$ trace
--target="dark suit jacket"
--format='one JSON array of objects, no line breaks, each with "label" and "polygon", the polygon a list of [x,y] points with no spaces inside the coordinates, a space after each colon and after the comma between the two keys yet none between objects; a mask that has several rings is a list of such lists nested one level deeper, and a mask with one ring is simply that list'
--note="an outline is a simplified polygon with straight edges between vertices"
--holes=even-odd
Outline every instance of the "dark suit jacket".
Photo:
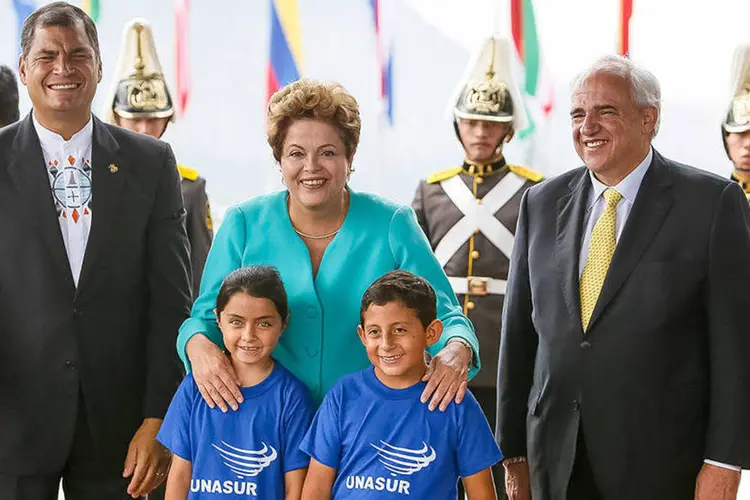
[{"label": "dark suit jacket", "polygon": [[175,348],[178,327],[189,314],[190,294],[188,249],[179,179],[172,151],[165,143],[94,120],[92,152],[92,223],[78,288],[74,285],[39,141],[30,114],[25,120],[0,131],[0,212],[3,216],[3,236],[0,241],[0,473],[15,474],[58,473],[65,461],[73,438],[80,390],[84,398],[90,430],[102,464],[121,472],[129,442],[145,417],[163,417],[182,375]]},{"label": "dark suit jacket", "polygon": [[733,465],[749,465],[750,332],[746,321],[750,310],[750,209],[740,188],[727,180],[669,160],[656,153],[645,176],[620,239],[586,335],[581,328],[578,264],[584,229],[583,220],[591,184],[586,168],[579,168],[531,188],[522,202],[505,305],[498,380],[498,438],[505,457],[527,456],[530,464],[534,500],[564,499],[574,459],[577,433],[583,431],[595,478],[606,499],[692,499],[696,476],[705,457]]}]

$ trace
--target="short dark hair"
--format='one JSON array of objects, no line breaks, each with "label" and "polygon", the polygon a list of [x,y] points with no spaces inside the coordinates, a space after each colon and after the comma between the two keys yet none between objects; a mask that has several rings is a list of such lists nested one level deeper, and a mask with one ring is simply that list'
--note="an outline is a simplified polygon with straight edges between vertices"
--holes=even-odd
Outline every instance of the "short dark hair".
[{"label": "short dark hair", "polygon": [[433,288],[426,280],[407,271],[395,270],[384,275],[371,284],[363,295],[360,311],[360,324],[364,327],[364,314],[372,304],[382,306],[388,303],[400,302],[408,308],[415,310],[421,323],[425,328],[436,319],[436,296]]},{"label": "short dark hair", "polygon": [[286,322],[289,316],[287,295],[280,275],[276,268],[271,266],[251,266],[238,269],[226,276],[220,288],[216,302],[216,310],[217,316],[223,311],[232,296],[238,293],[244,293],[252,297],[269,299],[273,303],[282,320]]},{"label": "short dark hair", "polygon": [[19,99],[18,86],[15,74],[9,67],[0,64],[0,127],[16,122],[19,118]]},{"label": "short dark hair", "polygon": [[78,22],[82,22],[87,36],[95,52],[98,61],[101,61],[100,49],[96,25],[86,12],[75,6],[63,1],[58,1],[43,6],[34,11],[24,22],[21,33],[21,51],[24,58],[28,56],[37,28],[55,26],[70,28],[75,26]]}]

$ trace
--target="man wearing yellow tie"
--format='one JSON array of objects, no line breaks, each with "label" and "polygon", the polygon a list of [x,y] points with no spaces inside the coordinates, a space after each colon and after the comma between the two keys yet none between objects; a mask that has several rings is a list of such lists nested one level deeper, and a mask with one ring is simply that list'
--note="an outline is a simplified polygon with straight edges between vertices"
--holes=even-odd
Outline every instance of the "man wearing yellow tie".
[{"label": "man wearing yellow tie", "polygon": [[750,341],[745,322],[750,300],[745,288],[750,279],[750,209],[738,184],[669,160],[650,147],[660,121],[660,86],[653,75],[621,56],[603,57],[577,79],[572,92],[571,117],[574,145],[585,166],[530,188],[522,201],[506,296],[498,378],[498,436],[505,458],[506,486],[511,500],[707,499],[735,500],[742,466],[750,466],[750,387]]}]

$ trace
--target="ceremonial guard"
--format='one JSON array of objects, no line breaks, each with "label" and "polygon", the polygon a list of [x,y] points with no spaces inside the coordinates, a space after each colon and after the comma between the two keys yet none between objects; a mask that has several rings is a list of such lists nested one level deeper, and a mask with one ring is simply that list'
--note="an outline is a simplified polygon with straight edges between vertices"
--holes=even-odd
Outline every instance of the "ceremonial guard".
[{"label": "ceremonial guard", "polygon": [[[493,428],[495,424],[497,369],[502,311],[511,253],[521,197],[527,188],[542,180],[542,176],[525,167],[507,164],[503,154],[503,146],[512,139],[515,130],[525,128],[527,121],[520,95],[511,78],[509,42],[497,36],[484,41],[480,52],[469,64],[450,105],[450,115],[459,141],[466,153],[463,165],[434,173],[419,184],[412,204],[418,219],[450,281],[466,314],[475,326],[480,345],[482,369],[469,385]],[[499,496],[504,492],[502,471],[495,469],[495,478]]]},{"label": "ceremonial guard", "polygon": [[[129,22],[124,29],[121,49],[116,68],[115,79],[103,113],[104,119],[110,123],[160,139],[170,122],[176,120],[173,103],[157,53],[151,28],[146,20],[138,18]],[[213,237],[213,227],[205,180],[192,168],[178,164],[184,204],[187,212],[186,225],[190,242],[193,283],[193,296],[197,296],[203,269]]]},{"label": "ceremonial guard", "polygon": [[724,146],[728,156],[733,164],[733,169],[732,179],[740,184],[750,201],[750,42],[739,46],[735,52],[732,75],[733,95],[726,117],[722,125],[722,133]]}]

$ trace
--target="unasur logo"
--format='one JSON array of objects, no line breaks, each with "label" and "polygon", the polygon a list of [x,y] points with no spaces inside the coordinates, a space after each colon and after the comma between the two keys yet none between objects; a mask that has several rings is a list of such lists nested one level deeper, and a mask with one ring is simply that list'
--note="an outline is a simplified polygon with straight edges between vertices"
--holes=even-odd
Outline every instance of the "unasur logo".
[{"label": "unasur logo", "polygon": [[232,446],[221,440],[221,446],[214,444],[211,445],[218,451],[226,466],[241,479],[248,477],[255,477],[273,462],[277,457],[277,451],[272,447],[263,442],[263,447],[259,450],[246,450]]},{"label": "unasur logo", "polygon": [[364,475],[347,476],[344,483],[346,488],[350,490],[366,490],[390,492],[400,495],[411,495],[411,482],[396,476],[408,476],[425,469],[436,460],[437,455],[434,449],[423,441],[421,448],[413,449],[394,446],[380,439],[379,445],[369,443],[377,452],[378,461],[390,472],[391,477]]},{"label": "unasur logo", "polygon": [[427,467],[436,459],[436,451],[424,441],[422,447],[418,449],[412,449],[392,446],[391,444],[381,440],[379,446],[371,443],[372,447],[378,450],[378,454],[379,460],[392,475],[410,475]]},{"label": "unasur logo", "polygon": [[227,480],[221,481],[217,479],[192,478],[190,492],[212,493],[239,496],[258,496],[258,483],[247,481],[246,478],[253,478],[257,476],[273,462],[278,458],[277,450],[263,442],[261,450],[249,450],[235,447],[221,440],[221,445],[212,444],[213,448],[217,450],[222,462],[239,480]]}]

